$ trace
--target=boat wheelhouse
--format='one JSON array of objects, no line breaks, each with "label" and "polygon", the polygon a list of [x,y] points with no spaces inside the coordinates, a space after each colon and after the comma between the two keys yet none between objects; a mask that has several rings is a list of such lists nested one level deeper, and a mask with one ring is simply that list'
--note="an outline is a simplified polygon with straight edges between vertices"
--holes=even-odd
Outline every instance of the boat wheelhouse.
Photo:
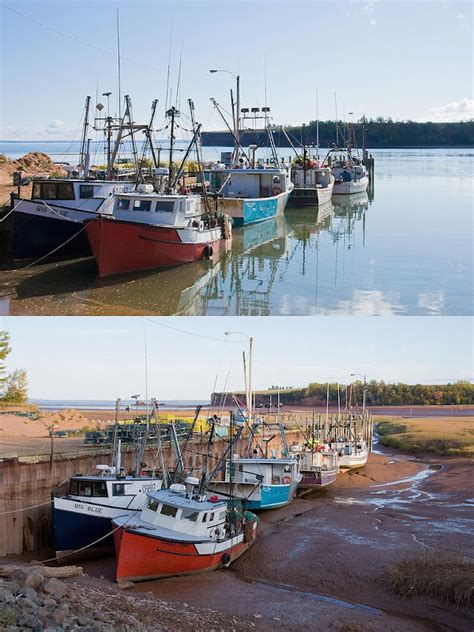
[{"label": "boat wheelhouse", "polygon": [[249,512],[242,513],[218,498],[193,491],[199,484],[199,479],[188,477],[185,485],[174,483],[169,489],[149,493],[146,507],[135,517],[118,517],[113,522],[116,553],[116,581],[140,581],[172,576],[199,573],[229,566],[234,560],[247,550],[256,538],[258,520]]},{"label": "boat wheelhouse", "polygon": [[13,261],[38,258],[46,255],[55,249],[59,249],[55,256],[63,258],[78,256],[90,256],[91,252],[87,238],[82,228],[84,222],[101,214],[112,213],[114,193],[131,191],[135,184],[130,182],[84,180],[82,179],[71,180],[56,178],[58,179],[33,179],[31,199],[12,197],[12,235],[10,259]]},{"label": "boat wheelhouse", "polygon": [[299,487],[307,489],[312,489],[323,488],[335,482],[338,471],[338,457],[336,452],[331,449],[328,445],[321,444],[313,449],[307,449],[300,454],[300,470],[302,477]]},{"label": "boat wheelhouse", "polygon": [[226,169],[218,167],[206,172],[206,176],[209,180],[209,192],[217,195],[217,207],[219,211],[231,217],[234,226],[241,226],[263,221],[283,214],[289,197],[293,189],[289,171],[286,167],[266,167],[261,164],[255,167],[237,168]]},{"label": "boat wheelhouse", "polygon": [[127,272],[168,267],[208,258],[225,246],[231,240],[231,227],[225,217],[207,211],[200,195],[161,194],[155,193],[152,185],[138,185],[133,193],[122,193],[115,196],[112,213],[108,216],[103,216],[86,224],[86,231],[101,277]]},{"label": "boat wheelhouse", "polygon": [[112,520],[120,515],[132,516],[145,505],[147,492],[161,489],[162,480],[144,471],[138,476],[125,476],[123,472],[112,466],[98,465],[99,475],[77,475],[70,478],[68,495],[53,497],[53,522],[55,554],[59,561],[62,557],[68,557],[82,549],[87,550],[81,554],[98,555],[109,553],[113,550]]},{"label": "boat wheelhouse", "polygon": [[294,188],[290,198],[290,204],[297,206],[313,206],[322,205],[330,201],[332,196],[334,184],[334,177],[329,168],[321,168],[315,163],[310,163],[307,167],[295,165],[292,171],[292,179],[294,184]]}]

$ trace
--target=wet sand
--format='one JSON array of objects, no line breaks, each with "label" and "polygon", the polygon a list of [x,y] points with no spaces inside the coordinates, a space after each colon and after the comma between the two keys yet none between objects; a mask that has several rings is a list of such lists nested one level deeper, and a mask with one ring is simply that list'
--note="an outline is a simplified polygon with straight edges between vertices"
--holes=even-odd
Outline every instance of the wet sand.
[{"label": "wet sand", "polygon": [[[474,557],[474,547],[469,534],[474,526],[472,488],[473,463],[465,459],[419,459],[385,450],[371,455],[366,468],[341,474],[332,489],[322,493],[315,492],[295,499],[290,506],[262,514],[259,537],[253,548],[229,569],[195,577],[174,578],[138,584],[130,591],[197,607],[207,606],[226,615],[254,619],[257,629],[316,630],[344,630],[350,624],[358,624],[362,630],[385,631],[449,630],[470,631],[474,625],[474,615],[466,608],[423,597],[407,600],[392,593],[385,578],[386,566],[407,555],[429,549],[453,549]],[[114,564],[111,559],[84,563],[85,572],[96,577],[103,576],[108,587],[113,580]]]}]

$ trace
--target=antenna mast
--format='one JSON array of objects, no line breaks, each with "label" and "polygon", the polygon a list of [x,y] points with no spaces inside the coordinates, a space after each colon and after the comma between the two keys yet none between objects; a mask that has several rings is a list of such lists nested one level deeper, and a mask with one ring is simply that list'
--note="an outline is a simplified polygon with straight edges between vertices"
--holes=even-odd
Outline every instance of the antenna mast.
[{"label": "antenna mast", "polygon": [[117,7],[116,14],[116,21],[117,43],[117,62],[118,84],[118,117],[121,118],[121,65],[120,42],[120,25],[119,14],[119,10]]},{"label": "antenna mast", "polygon": [[79,166],[80,170],[84,171],[86,156],[87,132],[89,124],[89,113],[91,97],[87,95],[85,103],[85,110],[84,119],[83,132],[81,144],[80,157],[80,162]]}]

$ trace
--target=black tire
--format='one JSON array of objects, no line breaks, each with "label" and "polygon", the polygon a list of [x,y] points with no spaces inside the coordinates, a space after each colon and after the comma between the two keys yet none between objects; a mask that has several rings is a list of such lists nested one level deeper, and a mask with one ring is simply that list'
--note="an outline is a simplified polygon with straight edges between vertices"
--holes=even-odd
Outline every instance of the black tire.
[{"label": "black tire", "polygon": [[230,565],[231,559],[229,554],[228,553],[224,553],[222,557],[221,562],[224,567],[228,567]]},{"label": "black tire", "polygon": [[204,257],[207,259],[211,258],[213,254],[213,250],[212,246],[208,245],[207,245],[204,250]]}]

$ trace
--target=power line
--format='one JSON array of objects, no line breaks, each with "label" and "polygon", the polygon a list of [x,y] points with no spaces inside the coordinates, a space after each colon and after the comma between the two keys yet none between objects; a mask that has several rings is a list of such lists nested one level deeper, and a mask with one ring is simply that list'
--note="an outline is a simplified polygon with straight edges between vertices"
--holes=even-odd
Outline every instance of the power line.
[{"label": "power line", "polygon": [[[47,30],[72,41],[77,44],[90,48],[104,54],[115,57],[116,53],[110,51],[99,47],[84,40],[80,39],[73,35],[62,31],[56,28],[44,23],[29,15],[23,13],[1,2],[0,1],[0,6],[17,15]],[[164,69],[148,64],[145,65],[135,60],[126,57],[120,56],[120,60],[135,64],[143,68],[149,68],[160,72]]]},{"label": "power line", "polygon": [[148,317],[142,316],[141,318],[154,324],[159,326],[192,336],[214,341],[223,342],[242,345],[242,342],[229,339],[223,339],[215,337],[208,336],[201,334],[199,334],[178,328],[170,325],[166,325],[161,322],[158,322]]}]

